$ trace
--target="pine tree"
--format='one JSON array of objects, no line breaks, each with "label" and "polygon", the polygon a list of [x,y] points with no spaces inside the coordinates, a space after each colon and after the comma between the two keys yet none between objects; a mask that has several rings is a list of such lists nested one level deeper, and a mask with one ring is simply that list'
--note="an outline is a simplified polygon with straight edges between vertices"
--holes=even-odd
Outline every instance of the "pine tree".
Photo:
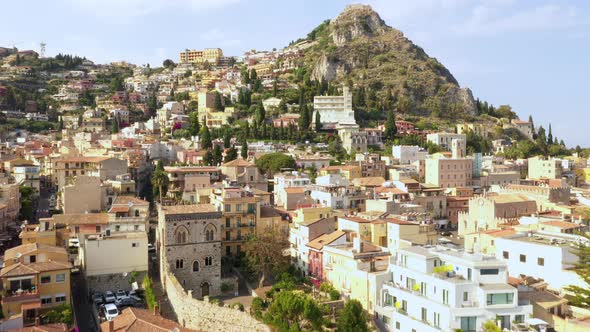
[{"label": "pine tree", "polygon": [[215,165],[213,163],[214,157],[213,159],[213,154],[209,148],[203,158],[204,165],[211,166]]},{"label": "pine tree", "polygon": [[395,113],[392,108],[388,113],[387,119],[385,123],[384,134],[384,138],[391,140],[395,139],[394,138],[397,133],[397,128],[395,122]]},{"label": "pine tree", "polygon": [[231,144],[231,134],[230,129],[226,129],[224,133],[223,144],[224,144],[224,148],[230,148]]},{"label": "pine tree", "polygon": [[226,163],[234,160],[237,159],[238,155],[237,149],[233,146],[230,146],[232,147],[228,149],[225,156],[224,161]]},{"label": "pine tree", "polygon": [[273,97],[276,97],[278,93],[278,85],[276,77],[273,82]]},{"label": "pine tree", "polygon": [[260,101],[257,106],[256,113],[256,120],[257,124],[260,124],[264,122],[266,116],[264,106],[263,107],[262,101]]},{"label": "pine tree", "polygon": [[222,151],[219,145],[217,144],[216,144],[213,150],[213,163],[215,166],[219,165],[222,161],[223,156],[222,155]]},{"label": "pine tree", "polygon": [[113,134],[117,134],[119,131],[119,125],[118,120],[117,118],[113,118],[111,124],[111,133]]},{"label": "pine tree", "polygon": [[298,122],[299,130],[302,131],[306,131],[309,127],[310,122],[309,115],[306,104],[303,104],[301,109],[300,112],[300,117]]},{"label": "pine tree", "polygon": [[256,70],[252,69],[250,72],[250,81],[256,81],[258,79]]},{"label": "pine tree", "polygon": [[193,112],[189,114],[189,130],[192,136],[195,136],[199,134],[200,128],[198,112]]},{"label": "pine tree", "polygon": [[241,153],[241,157],[245,160],[247,160],[248,156],[248,144],[246,139],[244,139],[242,143]]},{"label": "pine tree", "polygon": [[553,144],[553,141],[552,128],[550,123],[549,126],[547,137],[547,144],[549,145]]},{"label": "pine tree", "polygon": [[315,131],[318,132],[322,129],[322,126],[320,112],[318,111],[316,111],[315,120]]},{"label": "pine tree", "polygon": [[213,108],[217,111],[223,111],[223,109],[224,109],[221,95],[219,92],[215,92],[214,106]]},{"label": "pine tree", "polygon": [[201,127],[200,137],[203,149],[208,149],[212,148],[212,143],[211,136],[210,132],[206,123]]}]

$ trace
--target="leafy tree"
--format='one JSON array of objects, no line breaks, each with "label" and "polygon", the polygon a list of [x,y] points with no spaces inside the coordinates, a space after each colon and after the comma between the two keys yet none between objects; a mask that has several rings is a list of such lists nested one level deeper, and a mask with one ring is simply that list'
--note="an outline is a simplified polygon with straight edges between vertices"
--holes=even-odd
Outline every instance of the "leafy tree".
[{"label": "leafy tree", "polygon": [[291,156],[280,153],[270,153],[260,157],[256,160],[256,164],[260,171],[270,176],[278,172],[283,168],[296,168],[295,160]]},{"label": "leafy tree", "polygon": [[111,92],[122,91],[124,90],[123,78],[121,76],[117,75],[111,79],[109,86]]},{"label": "leafy tree", "polygon": [[198,135],[200,130],[199,117],[198,112],[193,112],[189,114],[189,130],[191,135],[194,136]]},{"label": "leafy tree", "polygon": [[204,123],[200,131],[201,141],[203,150],[204,149],[211,149],[212,145],[211,134],[208,127],[206,123]]},{"label": "leafy tree", "polygon": [[219,165],[222,161],[223,158],[221,149],[219,145],[217,144],[216,144],[213,150],[213,161],[214,165]]},{"label": "leafy tree", "polygon": [[34,201],[34,191],[32,187],[21,185],[19,188],[21,198],[20,199],[21,205],[19,213],[19,220],[31,220],[34,216],[33,199]]},{"label": "leafy tree", "polygon": [[224,160],[225,163],[229,162],[238,158],[238,154],[237,149],[233,146],[227,150]]},{"label": "leafy tree", "polygon": [[308,322],[314,330],[321,330],[322,320],[321,311],[316,303],[309,297],[303,294],[292,291],[281,291],[275,298],[270,305],[264,317],[264,321],[275,328],[279,331],[300,331],[306,327],[301,325],[305,322]]},{"label": "leafy tree", "polygon": [[215,111],[223,111],[224,109],[222,98],[222,97],[220,93],[216,91],[215,94],[213,107]]},{"label": "leafy tree", "polygon": [[168,69],[173,69],[176,65],[171,59],[167,59],[163,61],[163,67],[164,67]]},{"label": "leafy tree", "polygon": [[159,202],[162,202],[162,197],[167,194],[169,181],[167,174],[164,170],[163,162],[160,159],[157,164],[156,168],[152,176],[151,181],[155,195],[159,196]]},{"label": "leafy tree", "polygon": [[339,316],[337,323],[337,332],[362,332],[369,331],[368,320],[369,319],[361,304],[358,300],[350,300],[345,304],[344,308],[340,311]]},{"label": "leafy tree", "polygon": [[499,327],[498,326],[494,320],[488,320],[486,321],[485,321],[482,327],[484,332],[502,332],[502,329]]},{"label": "leafy tree", "polygon": [[283,255],[283,250],[289,246],[285,238],[271,229],[271,230],[250,236],[244,246],[246,256],[246,260],[249,268],[260,276],[259,283],[259,287],[263,287],[266,279],[274,275],[278,275],[289,267],[289,258]]},{"label": "leafy tree", "polygon": [[393,109],[390,109],[388,113],[384,128],[384,138],[391,140],[395,138],[395,136],[397,133],[397,128],[395,122],[395,113]]},{"label": "leafy tree", "polygon": [[[590,284],[590,247],[580,243],[577,246],[574,252],[577,256],[578,260],[574,265],[573,270],[585,283]],[[565,288],[565,289],[574,295],[569,300],[569,304],[579,307],[589,309],[590,307],[590,289],[588,288],[571,285]],[[579,234],[589,240],[590,238],[587,234]],[[590,217],[590,212],[584,216],[585,218]]]},{"label": "leafy tree", "polygon": [[72,312],[70,305],[66,304],[62,304],[53,308],[49,311],[42,315],[41,320],[44,324],[50,324],[61,323],[65,324],[69,326],[73,323]]}]

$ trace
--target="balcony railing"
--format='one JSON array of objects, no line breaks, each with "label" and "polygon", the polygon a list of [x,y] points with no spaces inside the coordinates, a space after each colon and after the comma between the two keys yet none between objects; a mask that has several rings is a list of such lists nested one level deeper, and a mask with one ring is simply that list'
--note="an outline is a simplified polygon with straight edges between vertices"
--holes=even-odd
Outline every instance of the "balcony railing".
[{"label": "balcony railing", "polygon": [[39,294],[38,289],[34,289],[36,290],[21,290],[15,291],[7,290],[3,292],[2,302],[5,303],[14,302],[18,302],[34,300],[39,298]]}]

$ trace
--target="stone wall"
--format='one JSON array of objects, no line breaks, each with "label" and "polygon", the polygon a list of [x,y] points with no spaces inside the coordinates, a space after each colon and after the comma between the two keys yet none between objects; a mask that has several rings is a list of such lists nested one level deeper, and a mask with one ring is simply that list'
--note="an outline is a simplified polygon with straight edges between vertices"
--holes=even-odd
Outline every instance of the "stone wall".
[{"label": "stone wall", "polygon": [[170,303],[176,314],[179,323],[184,327],[197,330],[217,332],[250,331],[270,332],[270,328],[262,323],[258,321],[247,313],[227,307],[223,307],[193,298],[192,291],[185,291],[174,275],[168,271],[168,267],[164,262],[162,270],[161,281]]},{"label": "stone wall", "polygon": [[[98,292],[103,293],[107,291],[115,292],[120,289],[127,291],[130,291],[132,288],[130,281],[130,274],[128,273],[125,277],[121,274],[111,274],[94,276],[90,276],[86,277],[87,282],[88,286],[89,292]],[[139,272],[135,280],[139,283],[140,285],[147,272],[143,271],[144,272]]]}]

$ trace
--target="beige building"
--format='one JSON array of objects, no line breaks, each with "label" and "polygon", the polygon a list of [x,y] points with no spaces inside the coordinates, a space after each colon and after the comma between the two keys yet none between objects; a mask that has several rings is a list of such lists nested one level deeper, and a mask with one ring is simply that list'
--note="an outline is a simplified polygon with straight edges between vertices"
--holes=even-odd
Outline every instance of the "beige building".
[{"label": "beige building", "polygon": [[498,225],[516,223],[518,218],[522,216],[527,216],[537,212],[537,206],[536,202],[523,195],[513,194],[490,194],[486,196],[478,196],[470,199],[469,204],[469,209],[467,213],[459,213],[458,230],[458,234],[462,236],[475,232],[498,228]]},{"label": "beige building", "polygon": [[179,61],[182,63],[199,63],[208,62],[211,64],[217,64],[220,58],[223,57],[223,51],[219,48],[208,48],[203,50],[186,50],[179,53]]},{"label": "beige building", "polygon": [[[453,140],[461,140],[462,142],[466,142],[466,135],[464,134],[449,133],[443,132],[427,134],[427,141],[438,145],[445,149],[450,151],[452,147]],[[464,144],[462,147],[462,154],[465,155],[466,153],[466,147]]]},{"label": "beige building", "polygon": [[264,191],[268,191],[268,182],[266,176],[262,175],[256,165],[240,158],[220,165],[221,171],[227,180],[241,186],[248,186],[252,188],[256,188]]},{"label": "beige building", "polygon": [[425,160],[425,182],[431,184],[444,188],[462,187],[473,186],[473,163],[472,159],[461,158],[457,159],[445,158],[431,158]]},{"label": "beige building", "polygon": [[[156,238],[160,262],[160,274],[165,276],[165,271],[171,271],[186,290],[191,291],[194,297],[199,298],[206,296],[218,296],[221,292],[221,223],[222,213],[217,211],[213,205],[207,204],[192,205],[159,206],[159,220]],[[168,264],[168,269],[164,269],[164,264]]]},{"label": "beige building", "polygon": [[54,161],[53,176],[54,184],[61,188],[70,183],[77,175],[83,175],[98,176],[100,180],[115,179],[117,175],[126,174],[128,173],[128,168],[127,161],[111,157],[68,157],[60,159]]},{"label": "beige building", "polygon": [[471,131],[472,132],[477,135],[482,137],[487,138],[488,136],[489,131],[487,126],[483,124],[471,123],[466,123],[462,124],[456,124],[457,133],[460,134],[467,135],[467,133]]},{"label": "beige building", "polygon": [[562,175],[561,161],[553,158],[534,157],[528,159],[528,179],[560,179]]},{"label": "beige building", "polygon": [[257,224],[260,218],[260,205],[261,199],[242,188],[222,188],[224,189],[214,191],[211,195],[210,201],[217,211],[222,212],[221,234],[223,251],[222,254],[226,256],[237,256],[242,252],[242,248],[248,236],[256,233]]}]

